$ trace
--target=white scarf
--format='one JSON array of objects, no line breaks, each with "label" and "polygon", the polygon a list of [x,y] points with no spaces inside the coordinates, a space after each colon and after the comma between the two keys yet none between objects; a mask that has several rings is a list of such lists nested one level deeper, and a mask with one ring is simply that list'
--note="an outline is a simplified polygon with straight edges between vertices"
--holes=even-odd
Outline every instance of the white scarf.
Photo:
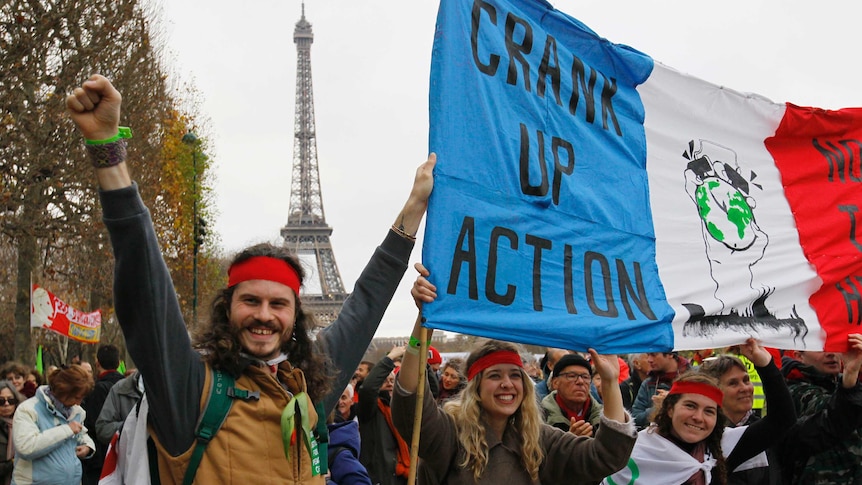
[{"label": "white scarf", "polygon": [[281,363],[288,360],[288,356],[284,353],[280,353],[279,355],[272,359],[265,361],[261,359],[246,353],[242,352],[240,354],[241,356],[258,363],[266,367],[272,368],[276,367]]},{"label": "white scarf", "polygon": [[[711,471],[717,462],[706,449],[703,463],[698,461],[671,441],[659,435],[654,428],[648,428],[639,432],[636,443],[627,466],[604,480],[603,485],[677,485],[683,483],[697,471],[703,470],[707,484],[711,482]],[[746,430],[747,426],[735,428],[725,428],[722,440],[722,453],[728,457]],[[767,465],[765,453],[761,453],[737,467],[734,472]]]}]

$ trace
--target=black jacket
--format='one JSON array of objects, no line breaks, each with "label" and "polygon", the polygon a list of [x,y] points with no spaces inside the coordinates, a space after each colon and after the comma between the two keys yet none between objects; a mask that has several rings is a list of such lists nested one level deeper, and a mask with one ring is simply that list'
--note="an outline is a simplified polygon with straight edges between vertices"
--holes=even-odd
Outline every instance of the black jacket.
[{"label": "black jacket", "polygon": [[408,480],[395,474],[397,461],[398,443],[384,416],[378,406],[378,400],[382,400],[385,406],[389,406],[390,396],[386,393],[381,393],[380,389],[389,375],[395,367],[394,363],[388,356],[384,356],[371,370],[358,390],[359,396],[357,411],[357,416],[359,420],[361,441],[360,461],[367,470],[372,482],[382,485],[405,485]]},{"label": "black jacket", "polygon": [[86,415],[84,423],[88,433],[96,444],[95,454],[89,460],[82,460],[84,470],[101,470],[108,446],[97,439],[96,426],[96,422],[103,407],[111,388],[118,382],[124,378],[124,375],[115,370],[105,372],[97,380],[93,390],[81,403],[82,408],[86,411]]}]

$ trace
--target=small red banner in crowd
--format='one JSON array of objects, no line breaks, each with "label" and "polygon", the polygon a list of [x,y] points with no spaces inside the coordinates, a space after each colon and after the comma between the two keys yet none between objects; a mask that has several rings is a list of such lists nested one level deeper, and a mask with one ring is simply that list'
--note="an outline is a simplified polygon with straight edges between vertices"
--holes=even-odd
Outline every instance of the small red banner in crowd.
[{"label": "small red banner in crowd", "polygon": [[98,343],[100,339],[101,321],[101,316],[100,312],[85,313],[70,306],[45,289],[32,284],[31,295],[31,327],[47,329],[81,342],[88,343]]}]

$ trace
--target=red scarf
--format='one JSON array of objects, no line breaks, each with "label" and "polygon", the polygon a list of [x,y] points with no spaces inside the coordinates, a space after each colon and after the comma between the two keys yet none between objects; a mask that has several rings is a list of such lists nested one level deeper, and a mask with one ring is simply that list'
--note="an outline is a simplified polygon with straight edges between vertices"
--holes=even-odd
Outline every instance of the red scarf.
[{"label": "red scarf", "polygon": [[576,421],[585,421],[587,411],[590,407],[591,401],[589,395],[582,408],[582,411],[579,413],[567,407],[564,402],[559,392],[557,392],[554,399],[567,419],[576,418]]},{"label": "red scarf", "polygon": [[397,475],[408,479],[410,464],[410,457],[409,448],[394,426],[392,419],[390,406],[384,404],[382,400],[378,398],[377,403],[379,408],[396,440],[398,447],[397,453],[396,474]]}]

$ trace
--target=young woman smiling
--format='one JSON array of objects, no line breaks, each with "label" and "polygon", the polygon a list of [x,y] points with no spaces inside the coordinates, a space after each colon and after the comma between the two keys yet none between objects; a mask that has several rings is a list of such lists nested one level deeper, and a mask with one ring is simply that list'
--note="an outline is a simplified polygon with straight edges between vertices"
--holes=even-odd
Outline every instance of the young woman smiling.
[{"label": "young woman smiling", "polygon": [[748,339],[741,348],[744,355],[753,362],[762,379],[769,409],[768,416],[749,426],[725,428],[726,418],[722,408],[725,394],[720,390],[718,380],[702,372],[690,371],[680,376],[673,384],[658,410],[650,427],[640,432],[628,466],[606,479],[604,484],[615,485],[629,483],[636,477],[638,484],[687,485],[727,484],[728,473],[766,465],[765,450],[779,440],[787,429],[794,424],[796,417],[790,394],[770,354],[755,339]]},{"label": "young woman smiling", "polygon": [[[625,413],[617,379],[619,371],[617,356],[599,356],[594,350],[590,351],[596,370],[603,378],[605,405],[601,428],[594,439],[579,437],[544,424],[535,394],[534,384],[525,371],[516,344],[490,340],[477,347],[466,360],[467,384],[458,396],[444,404],[442,410],[437,406],[426,384],[421,421],[419,483],[459,484],[519,484],[596,482],[626,464],[634,442],[635,433],[632,419]],[[411,442],[420,360],[415,343],[421,333],[418,321],[397,379],[393,398],[392,413],[395,426],[407,442]],[[420,275],[411,292],[418,306],[436,298],[436,288],[425,279],[428,273],[423,266],[417,265]]]}]

